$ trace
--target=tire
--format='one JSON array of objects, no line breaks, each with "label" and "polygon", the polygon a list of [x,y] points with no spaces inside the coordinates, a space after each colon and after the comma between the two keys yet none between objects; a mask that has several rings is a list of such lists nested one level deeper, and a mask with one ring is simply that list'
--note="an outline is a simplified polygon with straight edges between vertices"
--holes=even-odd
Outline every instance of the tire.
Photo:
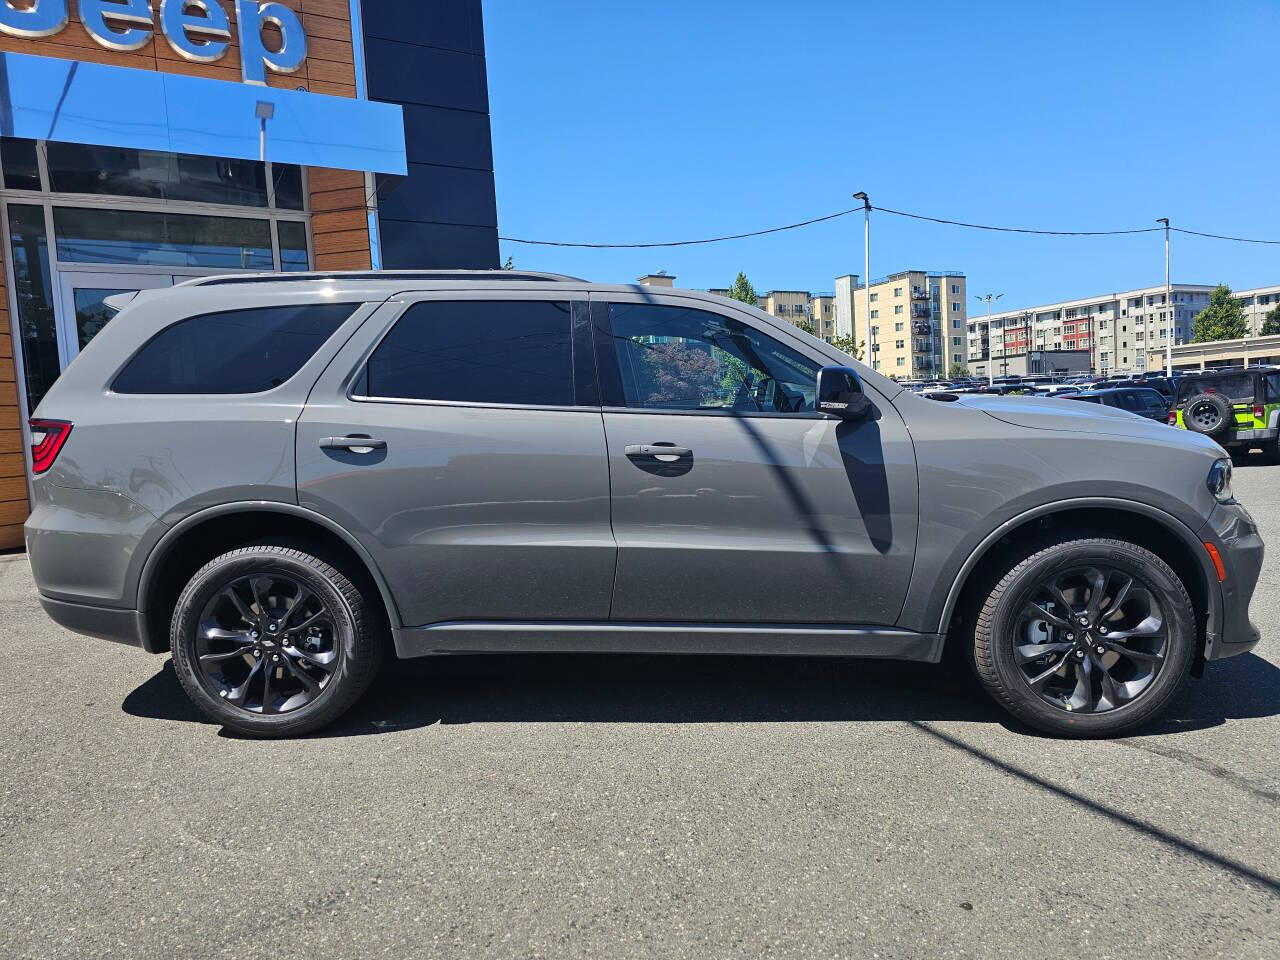
[{"label": "tire", "polygon": [[[1017,718],[1046,733],[1068,737],[1113,737],[1149,722],[1164,709],[1189,674],[1196,647],[1196,618],[1184,584],[1165,562],[1145,548],[1120,540],[1082,537],[1053,544],[1016,563],[995,585],[977,617],[974,638],[974,665],[982,683],[997,702]],[[1105,575],[1098,616],[1091,607],[1096,572]],[[1088,696],[1097,703],[1085,704],[1082,674],[1088,680]],[[1056,583],[1058,601],[1054,601],[1045,583]],[[1061,609],[1061,599],[1071,607],[1070,617]],[[1154,618],[1159,621],[1159,633],[1150,633]],[[1047,617],[1027,614],[1036,608]],[[1050,615],[1066,627],[1050,622]],[[1081,628],[1081,616],[1090,622]]]},{"label": "tire", "polygon": [[175,672],[188,696],[209,718],[243,734],[258,737],[288,737],[319,729],[345,713],[367,688],[379,668],[383,647],[377,616],[370,611],[359,589],[336,567],[300,549],[273,544],[237,548],[210,561],[194,574],[178,599],[170,627]]},{"label": "tire", "polygon": [[1280,463],[1280,438],[1273,438],[1262,443],[1261,447],[1265,461],[1271,464]]},{"label": "tire", "polygon": [[1183,409],[1183,420],[1188,430],[1212,437],[1216,437],[1225,433],[1234,425],[1234,411],[1232,406],[1222,394],[1210,393],[1204,393],[1188,398]]}]

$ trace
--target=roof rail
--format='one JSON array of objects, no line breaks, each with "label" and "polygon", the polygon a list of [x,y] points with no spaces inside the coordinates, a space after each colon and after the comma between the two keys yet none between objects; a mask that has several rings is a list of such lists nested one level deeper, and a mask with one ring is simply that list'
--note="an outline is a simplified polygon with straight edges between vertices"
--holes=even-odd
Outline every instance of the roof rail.
[{"label": "roof rail", "polygon": [[178,285],[185,286],[208,286],[253,283],[280,283],[329,281],[393,281],[488,280],[561,282],[586,282],[579,278],[546,272],[502,270],[460,270],[416,271],[388,270],[234,274],[195,278]]}]

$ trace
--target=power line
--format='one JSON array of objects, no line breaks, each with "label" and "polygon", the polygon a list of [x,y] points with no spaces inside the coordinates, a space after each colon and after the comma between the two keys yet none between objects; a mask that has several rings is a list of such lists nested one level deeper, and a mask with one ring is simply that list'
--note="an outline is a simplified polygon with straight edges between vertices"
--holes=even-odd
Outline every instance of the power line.
[{"label": "power line", "polygon": [[744,233],[701,239],[659,242],[635,243],[597,243],[536,240],[499,236],[501,241],[532,245],[597,249],[638,249],[700,245],[759,236],[791,230],[831,220],[861,211],[863,207],[859,206],[801,222]]},{"label": "power line", "polygon": [[1058,236],[1104,236],[1147,233],[1163,230],[1163,227],[1153,227],[1130,229],[1083,231],[1052,230],[988,225],[964,222],[905,212],[883,207],[872,206],[872,209],[884,213],[941,224],[989,231]]},{"label": "power line", "polygon": [[1175,227],[1171,227],[1172,232],[1180,233],[1195,236],[1228,241],[1257,244],[1280,245],[1280,240],[1243,238],[1239,237],[1221,235],[1196,231]]},{"label": "power line", "polygon": [[[648,249],[703,245],[767,235],[793,230],[836,219],[862,211],[863,207],[859,206],[799,222],[748,232],[706,238],[670,241],[629,243],[623,242],[613,243],[556,241],[500,236],[502,242],[552,247],[589,249]],[[1164,227],[1102,230],[1056,230],[981,224],[906,212],[885,207],[873,206],[873,210],[901,217],[968,229],[1034,235],[1072,237],[1093,237],[1143,234],[1162,231]],[[1206,238],[1234,242],[1274,245],[1280,245],[1280,240],[1247,238],[1196,231],[1184,228],[1172,227],[1173,232]]]}]

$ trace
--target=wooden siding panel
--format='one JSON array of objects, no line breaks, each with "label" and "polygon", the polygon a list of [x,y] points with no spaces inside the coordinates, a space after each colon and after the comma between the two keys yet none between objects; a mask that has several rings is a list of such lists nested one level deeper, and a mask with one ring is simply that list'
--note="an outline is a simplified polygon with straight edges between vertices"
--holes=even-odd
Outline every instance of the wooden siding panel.
[{"label": "wooden siding panel", "polygon": [[364,186],[360,187],[314,193],[311,197],[311,207],[313,214],[366,208]]},{"label": "wooden siding panel", "polygon": [[21,523],[17,523],[0,526],[0,549],[9,549],[22,548],[24,545],[24,531]]},{"label": "wooden siding panel", "polygon": [[21,452],[15,453],[0,453],[0,477],[16,477],[23,478],[24,483],[23,496],[25,496],[25,458]]},{"label": "wooden siding panel", "polygon": [[[330,254],[337,253],[369,252],[370,246],[367,226],[363,229],[344,231],[334,231],[314,235],[314,249],[317,258]],[[0,384],[0,389],[5,385]]]},{"label": "wooden siding panel", "polygon": [[16,369],[12,351],[5,270],[0,268],[0,379],[0,418],[8,429],[0,430],[0,478],[0,511],[4,517],[0,532],[0,549],[10,549],[23,546],[22,524],[29,514],[24,446],[25,441],[19,425],[20,415],[16,389]]},{"label": "wooden siding panel", "polygon": [[317,257],[317,268],[323,270],[367,270],[371,268],[371,254],[367,251],[356,253],[343,253],[329,254],[322,257]]}]

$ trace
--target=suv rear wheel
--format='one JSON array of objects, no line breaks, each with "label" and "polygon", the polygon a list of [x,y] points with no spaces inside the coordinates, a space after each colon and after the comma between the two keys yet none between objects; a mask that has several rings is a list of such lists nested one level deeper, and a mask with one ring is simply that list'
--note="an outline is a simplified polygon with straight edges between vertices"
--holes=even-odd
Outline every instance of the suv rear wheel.
[{"label": "suv rear wheel", "polygon": [[994,586],[979,615],[975,631],[974,662],[980,679],[999,703],[1020,719],[1047,733],[1078,737],[1112,736],[1147,723],[1166,706],[1188,674],[1195,648],[1196,624],[1193,607],[1181,580],[1159,557],[1142,547],[1120,540],[1089,538],[1056,543],[1020,561]]},{"label": "suv rear wheel", "polygon": [[339,569],[301,550],[277,545],[243,547],[218,556],[196,572],[179,597],[172,621],[171,638],[175,670],[189,697],[211,718],[242,733],[264,737],[297,735],[320,727],[342,715],[366,689],[377,669],[382,648],[359,590]]}]

